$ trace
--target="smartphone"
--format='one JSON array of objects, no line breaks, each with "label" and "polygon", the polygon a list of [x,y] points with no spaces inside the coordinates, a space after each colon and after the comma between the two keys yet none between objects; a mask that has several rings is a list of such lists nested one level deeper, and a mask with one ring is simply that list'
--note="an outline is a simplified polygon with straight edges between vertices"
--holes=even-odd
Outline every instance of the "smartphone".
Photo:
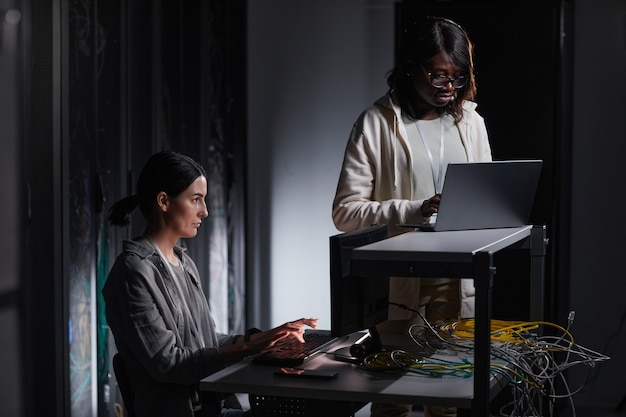
[{"label": "smartphone", "polygon": [[329,379],[333,379],[338,376],[338,372],[334,371],[324,370],[315,370],[307,369],[291,368],[287,368],[283,367],[275,371],[274,374],[278,376],[284,376],[299,377],[308,378]]}]

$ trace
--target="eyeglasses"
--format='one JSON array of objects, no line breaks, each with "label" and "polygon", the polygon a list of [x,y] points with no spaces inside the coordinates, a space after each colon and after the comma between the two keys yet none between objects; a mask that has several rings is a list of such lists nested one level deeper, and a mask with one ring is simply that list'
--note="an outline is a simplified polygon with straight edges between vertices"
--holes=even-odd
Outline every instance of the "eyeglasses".
[{"label": "eyeglasses", "polygon": [[467,84],[468,78],[467,76],[463,75],[456,77],[450,77],[446,75],[440,74],[433,74],[422,67],[429,77],[430,77],[432,86],[436,88],[441,88],[445,87],[450,82],[455,89],[459,89],[463,87]]}]

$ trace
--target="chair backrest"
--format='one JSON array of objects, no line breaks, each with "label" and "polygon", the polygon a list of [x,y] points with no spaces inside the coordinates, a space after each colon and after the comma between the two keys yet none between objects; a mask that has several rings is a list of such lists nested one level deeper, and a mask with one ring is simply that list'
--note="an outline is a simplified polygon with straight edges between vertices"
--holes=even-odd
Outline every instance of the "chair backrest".
[{"label": "chair backrest", "polygon": [[133,417],[133,405],[134,397],[131,389],[130,384],[123,359],[119,353],[116,353],[113,358],[113,366],[117,381],[127,413],[127,417]]}]

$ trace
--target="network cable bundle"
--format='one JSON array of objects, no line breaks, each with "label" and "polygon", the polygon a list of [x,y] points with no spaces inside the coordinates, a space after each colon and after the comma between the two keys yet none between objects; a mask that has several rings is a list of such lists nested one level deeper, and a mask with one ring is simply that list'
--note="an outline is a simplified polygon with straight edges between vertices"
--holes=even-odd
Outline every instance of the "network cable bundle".
[{"label": "network cable bundle", "polygon": [[[505,403],[499,406],[498,415],[522,417],[553,415],[557,401],[566,401],[574,412],[573,396],[584,387],[570,387],[565,377],[565,371],[575,366],[585,366],[590,371],[598,362],[607,361],[609,357],[576,344],[569,330],[574,318],[574,312],[569,313],[567,329],[549,322],[537,321],[513,321],[491,320],[491,374],[496,376],[503,386],[509,387],[510,391]],[[362,367],[371,371],[398,372],[419,376],[468,378],[473,375],[474,319],[432,324],[422,318],[425,324],[412,326],[408,332],[416,346],[417,353],[398,350],[372,353],[363,360]]]}]

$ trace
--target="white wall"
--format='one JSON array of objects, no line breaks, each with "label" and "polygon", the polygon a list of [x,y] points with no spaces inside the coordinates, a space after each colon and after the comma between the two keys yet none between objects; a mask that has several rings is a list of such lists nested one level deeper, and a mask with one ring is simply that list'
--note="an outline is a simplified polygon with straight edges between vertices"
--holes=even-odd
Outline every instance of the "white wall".
[{"label": "white wall", "polygon": [[253,280],[263,282],[248,289],[264,306],[253,313],[252,325],[271,326],[303,316],[320,318],[320,328],[330,328],[328,237],[338,233],[331,220],[331,208],[344,149],[352,125],[359,113],[386,91],[386,74],[393,66],[394,24],[394,2],[390,0],[317,0],[313,2],[286,0],[249,1],[248,23],[248,113],[248,187],[248,263]]},{"label": "white wall", "polygon": [[[275,325],[300,316],[318,316],[322,327],[329,326],[328,237],[336,232],[329,215],[344,147],[350,128],[358,113],[386,90],[385,76],[393,61],[394,2],[390,0],[323,0],[311,2],[288,0],[250,0],[249,5],[249,121],[249,230],[248,263],[252,268],[252,279],[263,281],[248,288],[261,306],[252,311],[252,325]],[[572,197],[570,307],[578,313],[572,330],[579,344],[613,356],[611,361],[600,367],[576,399],[579,404],[615,404],[626,395],[621,379],[625,364],[626,282],[623,263],[626,229],[624,222],[626,176],[621,168],[626,154],[626,136],[622,121],[625,114],[626,82],[626,3],[622,0],[576,0],[575,25],[574,112],[572,169]]]}]

